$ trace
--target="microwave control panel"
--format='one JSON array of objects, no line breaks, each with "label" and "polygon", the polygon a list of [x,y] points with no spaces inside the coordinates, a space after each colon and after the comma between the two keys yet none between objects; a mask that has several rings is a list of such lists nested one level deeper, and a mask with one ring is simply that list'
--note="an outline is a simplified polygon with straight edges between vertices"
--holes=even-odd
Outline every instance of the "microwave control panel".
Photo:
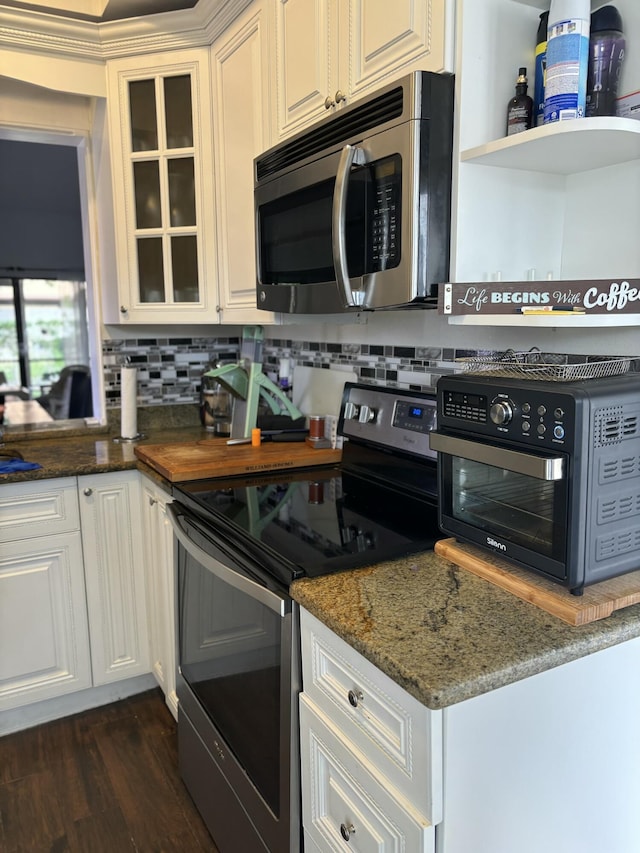
[{"label": "microwave control panel", "polygon": [[366,264],[369,271],[376,272],[397,267],[400,261],[401,205],[402,198],[401,175],[401,162],[399,156],[396,155],[373,163],[365,167],[371,176],[372,182],[369,215],[369,250],[370,262]]},{"label": "microwave control panel", "polygon": [[524,382],[522,387],[483,383],[458,383],[454,381],[450,387],[440,387],[438,420],[441,427],[450,426],[458,431],[550,448],[570,449],[574,442],[576,426],[576,402],[573,395],[553,390],[535,381]]}]

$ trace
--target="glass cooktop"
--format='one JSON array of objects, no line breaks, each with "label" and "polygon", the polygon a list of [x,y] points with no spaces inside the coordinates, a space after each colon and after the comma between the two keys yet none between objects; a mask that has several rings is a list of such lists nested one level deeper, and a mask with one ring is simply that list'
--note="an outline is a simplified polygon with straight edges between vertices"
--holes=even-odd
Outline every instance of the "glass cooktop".
[{"label": "glass cooktop", "polygon": [[425,494],[419,494],[402,487],[365,478],[336,467],[319,468],[273,473],[258,476],[203,480],[174,485],[174,498],[194,512],[233,545],[248,546],[255,555],[259,554],[264,566],[285,582],[304,576],[311,577],[372,564],[432,548],[435,541],[442,536],[437,526],[437,506],[435,498],[435,469],[425,468],[424,476],[430,480]]}]

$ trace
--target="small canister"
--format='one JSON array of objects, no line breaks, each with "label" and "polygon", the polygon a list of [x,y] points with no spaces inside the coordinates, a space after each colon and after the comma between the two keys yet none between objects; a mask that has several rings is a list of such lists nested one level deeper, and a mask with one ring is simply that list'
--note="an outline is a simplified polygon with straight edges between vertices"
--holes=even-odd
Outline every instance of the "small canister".
[{"label": "small canister", "polygon": [[309,438],[315,441],[323,439],[325,435],[325,417],[322,415],[309,415]]}]

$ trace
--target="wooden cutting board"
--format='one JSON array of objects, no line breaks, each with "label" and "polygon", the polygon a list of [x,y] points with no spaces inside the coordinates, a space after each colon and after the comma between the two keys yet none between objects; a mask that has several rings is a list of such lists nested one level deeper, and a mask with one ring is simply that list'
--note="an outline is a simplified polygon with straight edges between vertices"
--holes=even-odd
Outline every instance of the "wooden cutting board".
[{"label": "wooden cutting board", "polygon": [[268,442],[254,448],[250,445],[226,445],[226,439],[213,438],[184,443],[160,445],[139,445],[134,448],[136,456],[171,482],[179,482],[217,477],[225,477],[276,470],[335,464],[340,462],[342,453],[339,449],[315,449],[304,442]]},{"label": "wooden cutting board", "polygon": [[454,538],[437,541],[433,550],[442,557],[529,602],[573,626],[583,625],[607,617],[614,611],[640,602],[640,570],[585,587],[582,596],[574,596],[565,588],[531,572],[525,570],[497,556],[493,556],[472,545],[458,542]]}]

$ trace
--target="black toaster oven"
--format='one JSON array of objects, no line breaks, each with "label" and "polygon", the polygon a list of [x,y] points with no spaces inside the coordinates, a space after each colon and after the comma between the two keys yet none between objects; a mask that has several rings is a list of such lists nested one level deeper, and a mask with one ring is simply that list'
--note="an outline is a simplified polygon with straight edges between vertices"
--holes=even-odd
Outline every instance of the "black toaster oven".
[{"label": "black toaster oven", "polygon": [[626,373],[618,376],[563,382],[464,374],[442,377],[437,386],[437,432],[431,433],[431,447],[438,452],[439,525],[444,533],[503,556],[519,566],[533,570],[581,595],[585,586],[640,568],[640,373]]}]

